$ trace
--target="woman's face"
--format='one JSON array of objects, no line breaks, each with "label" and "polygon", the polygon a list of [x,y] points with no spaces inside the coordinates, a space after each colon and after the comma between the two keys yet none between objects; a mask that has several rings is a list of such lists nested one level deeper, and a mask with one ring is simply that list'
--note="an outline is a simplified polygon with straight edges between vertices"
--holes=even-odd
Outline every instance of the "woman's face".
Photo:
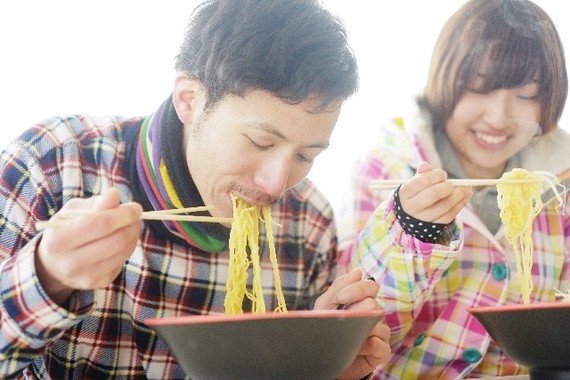
[{"label": "woman's face", "polygon": [[539,122],[541,114],[541,105],[538,98],[539,84],[534,81],[520,87],[508,89],[504,88],[495,90],[488,93],[481,93],[477,91],[484,79],[484,74],[477,76],[474,82],[460,98],[445,126],[445,130],[457,155],[462,168],[468,177],[475,178],[498,178],[503,174],[507,160],[529,144],[532,138],[540,132]]}]

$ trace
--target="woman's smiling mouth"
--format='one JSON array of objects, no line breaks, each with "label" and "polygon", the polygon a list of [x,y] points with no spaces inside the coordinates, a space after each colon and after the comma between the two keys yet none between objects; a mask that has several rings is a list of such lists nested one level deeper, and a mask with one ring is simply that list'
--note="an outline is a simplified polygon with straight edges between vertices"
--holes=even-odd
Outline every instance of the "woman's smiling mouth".
[{"label": "woman's smiling mouth", "polygon": [[475,132],[475,135],[477,139],[484,143],[488,145],[499,145],[504,143],[508,138],[507,136],[503,135],[497,136],[499,135],[493,135],[480,132]]}]

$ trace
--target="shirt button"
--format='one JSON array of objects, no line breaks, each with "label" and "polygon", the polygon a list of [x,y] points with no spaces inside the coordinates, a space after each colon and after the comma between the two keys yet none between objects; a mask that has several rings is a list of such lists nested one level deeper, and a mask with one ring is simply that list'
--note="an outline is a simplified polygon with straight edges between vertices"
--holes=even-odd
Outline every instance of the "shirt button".
[{"label": "shirt button", "polygon": [[507,276],[507,268],[505,264],[499,263],[495,263],[492,267],[492,276],[493,276],[495,280],[500,281],[504,280]]},{"label": "shirt button", "polygon": [[419,346],[424,340],[426,336],[425,333],[420,333],[414,341],[414,346]]},{"label": "shirt button", "polygon": [[469,363],[475,363],[479,361],[480,360],[482,356],[480,352],[475,348],[467,348],[463,353],[463,359]]}]

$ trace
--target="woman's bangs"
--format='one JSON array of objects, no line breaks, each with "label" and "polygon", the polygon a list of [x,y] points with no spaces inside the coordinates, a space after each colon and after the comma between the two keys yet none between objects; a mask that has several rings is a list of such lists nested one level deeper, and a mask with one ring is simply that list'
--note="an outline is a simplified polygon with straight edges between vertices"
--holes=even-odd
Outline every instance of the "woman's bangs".
[{"label": "woman's bangs", "polygon": [[534,80],[540,80],[542,62],[540,45],[535,40],[512,33],[511,35],[491,45],[489,49],[488,60],[484,78],[483,89],[486,92],[501,88],[513,88],[522,86],[529,83]]}]

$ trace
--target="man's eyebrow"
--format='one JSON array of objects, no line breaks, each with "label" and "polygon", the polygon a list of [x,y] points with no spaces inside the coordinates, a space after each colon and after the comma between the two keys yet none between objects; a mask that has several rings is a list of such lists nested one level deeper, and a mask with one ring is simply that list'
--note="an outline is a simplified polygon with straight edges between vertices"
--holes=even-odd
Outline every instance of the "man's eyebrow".
[{"label": "man's eyebrow", "polygon": [[288,140],[287,139],[280,131],[268,124],[264,123],[250,123],[249,125],[254,128],[263,130],[264,131],[275,136],[280,138],[284,140]]},{"label": "man's eyebrow", "polygon": [[[285,141],[288,141],[287,137],[283,135],[280,131],[268,124],[264,123],[250,123],[249,125],[254,128],[263,130],[263,131],[273,135]],[[328,143],[319,143],[311,144],[304,147],[308,148],[312,148],[324,150],[328,148],[330,144]]]}]

